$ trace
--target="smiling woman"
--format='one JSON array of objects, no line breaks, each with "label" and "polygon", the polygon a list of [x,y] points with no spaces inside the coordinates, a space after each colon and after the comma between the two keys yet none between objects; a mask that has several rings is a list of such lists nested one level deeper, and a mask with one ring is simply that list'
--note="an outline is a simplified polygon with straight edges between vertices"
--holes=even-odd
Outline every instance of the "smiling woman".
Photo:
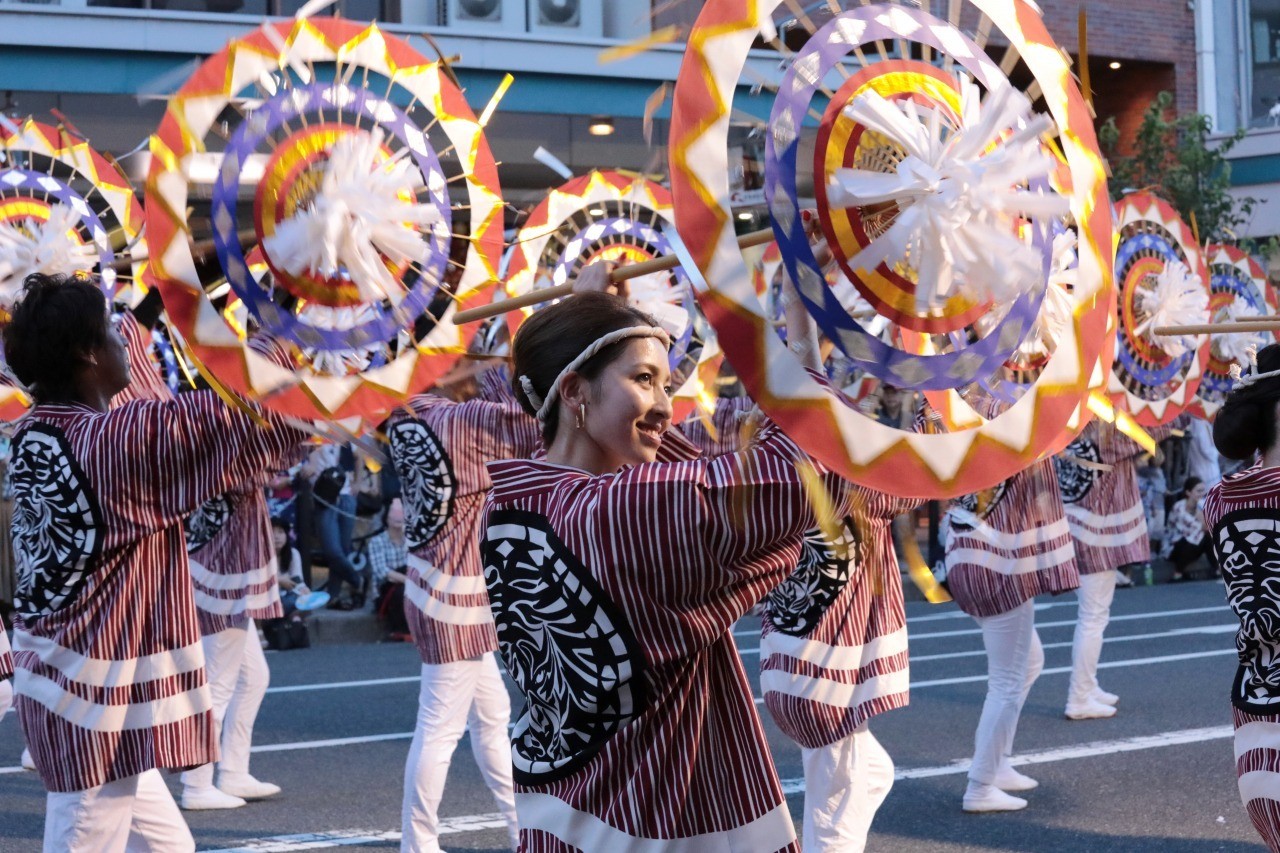
[{"label": "smiling woman", "polygon": [[664,843],[706,844],[709,849],[798,850],[792,824],[732,636],[732,625],[798,564],[804,532],[817,524],[800,470],[813,464],[776,426],[766,420],[743,451],[706,460],[671,425],[665,333],[617,295],[584,293],[535,313],[518,332],[513,345],[515,388],[526,410],[541,419],[548,450],[545,460],[510,460],[489,464],[493,484],[481,529],[481,554],[501,652],[527,703],[512,728],[512,755],[522,849],[545,851],[628,849]]}]

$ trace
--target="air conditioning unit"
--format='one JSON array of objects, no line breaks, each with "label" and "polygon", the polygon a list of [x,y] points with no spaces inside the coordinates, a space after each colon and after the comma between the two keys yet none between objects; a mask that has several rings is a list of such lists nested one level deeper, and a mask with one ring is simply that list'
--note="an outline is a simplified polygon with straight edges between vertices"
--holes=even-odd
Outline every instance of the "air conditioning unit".
[{"label": "air conditioning unit", "polygon": [[599,0],[528,0],[528,28],[530,32],[574,40],[599,40],[604,36],[603,3]]},{"label": "air conditioning unit", "polygon": [[526,0],[448,0],[446,26],[462,29],[490,29],[511,32],[526,32]]}]

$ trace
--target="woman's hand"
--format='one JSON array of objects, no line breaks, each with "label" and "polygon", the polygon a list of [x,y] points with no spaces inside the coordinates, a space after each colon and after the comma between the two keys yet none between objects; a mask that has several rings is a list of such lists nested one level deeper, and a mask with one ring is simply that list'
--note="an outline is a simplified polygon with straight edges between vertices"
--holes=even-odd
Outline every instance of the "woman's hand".
[{"label": "woman's hand", "polygon": [[630,297],[627,281],[615,282],[610,279],[610,273],[619,265],[614,261],[598,261],[587,266],[580,271],[574,282],[573,289],[574,294],[592,292],[613,293],[625,299]]},{"label": "woman's hand", "polygon": [[294,580],[286,575],[280,575],[278,578],[278,584],[281,589],[287,591],[295,590],[298,585]]}]

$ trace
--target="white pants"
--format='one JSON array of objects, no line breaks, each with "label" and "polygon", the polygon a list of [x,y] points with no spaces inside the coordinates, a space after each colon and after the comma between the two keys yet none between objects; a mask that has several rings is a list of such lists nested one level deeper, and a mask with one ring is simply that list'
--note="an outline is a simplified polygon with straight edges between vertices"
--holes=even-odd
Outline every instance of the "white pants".
[{"label": "white pants", "polygon": [[405,769],[402,820],[402,850],[411,853],[439,853],[437,812],[454,750],[465,729],[470,728],[472,751],[485,782],[492,792],[500,812],[506,819],[513,850],[518,840],[508,727],[510,720],[510,701],[493,652],[470,660],[438,665],[423,665],[417,722]]},{"label": "white pants", "polygon": [[1073,639],[1072,670],[1067,702],[1069,706],[1084,704],[1098,688],[1097,670],[1103,643],[1103,634],[1108,623],[1117,580],[1115,571],[1108,571],[1080,575],[1078,593],[1078,617]]},{"label": "white pants", "polygon": [[1044,654],[1034,623],[1034,602],[1029,600],[1009,611],[992,617],[974,617],[981,628],[988,661],[988,688],[975,736],[975,751],[968,779],[978,783],[992,785],[1001,766],[1010,756],[1020,713],[1030,689],[1043,667]]},{"label": "white pants", "polygon": [[803,828],[803,853],[863,853],[874,814],[889,792],[894,780],[894,767],[891,758],[864,724],[845,739],[819,749],[802,749],[805,778],[805,808]]},{"label": "white pants", "polygon": [[156,853],[187,853],[195,850],[194,840],[159,771],[153,770],[82,791],[67,793],[48,793],[43,853],[108,853],[152,851]]},{"label": "white pants", "polygon": [[0,680],[0,720],[2,720],[12,706],[14,694],[13,687],[13,681],[10,677]]},{"label": "white pants", "polygon": [[[233,628],[202,637],[206,666],[206,675],[210,687],[215,729],[220,731],[220,767],[223,773],[248,773],[253,726],[269,683],[269,670],[254,623],[251,619],[245,627]],[[214,783],[214,764],[208,764],[182,773],[183,785],[193,789],[210,788]]]}]

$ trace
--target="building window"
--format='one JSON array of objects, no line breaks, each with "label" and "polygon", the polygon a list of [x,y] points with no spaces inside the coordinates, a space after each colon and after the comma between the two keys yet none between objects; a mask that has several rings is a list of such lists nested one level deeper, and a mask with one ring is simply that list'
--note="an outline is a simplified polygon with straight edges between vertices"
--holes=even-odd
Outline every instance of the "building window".
[{"label": "building window", "polygon": [[1280,0],[1249,0],[1249,54],[1251,58],[1251,95],[1247,113],[1249,127],[1255,128],[1275,125],[1280,126]]}]

